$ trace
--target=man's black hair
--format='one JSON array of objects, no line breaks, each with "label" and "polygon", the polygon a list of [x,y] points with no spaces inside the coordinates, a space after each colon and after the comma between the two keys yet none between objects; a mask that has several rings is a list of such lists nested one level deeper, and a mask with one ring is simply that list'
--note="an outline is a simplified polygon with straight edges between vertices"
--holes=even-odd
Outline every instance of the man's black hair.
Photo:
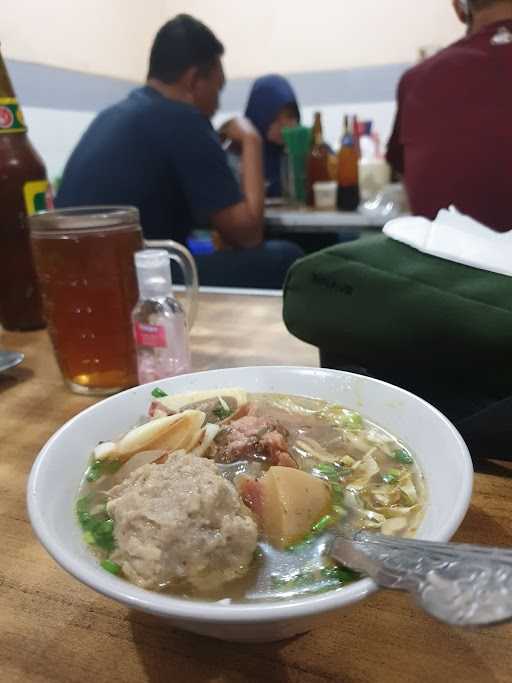
[{"label": "man's black hair", "polygon": [[151,50],[148,74],[148,78],[155,78],[167,84],[171,84],[177,81],[189,67],[196,66],[206,74],[218,58],[225,52],[222,44],[208,27],[198,20],[187,14],[180,14],[162,26],[155,37]]}]

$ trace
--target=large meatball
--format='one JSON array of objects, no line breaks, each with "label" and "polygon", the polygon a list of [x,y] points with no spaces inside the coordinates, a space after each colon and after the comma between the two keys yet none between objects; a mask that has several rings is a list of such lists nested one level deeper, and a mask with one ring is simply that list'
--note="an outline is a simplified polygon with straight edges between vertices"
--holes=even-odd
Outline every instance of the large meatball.
[{"label": "large meatball", "polygon": [[117,546],[112,556],[129,579],[142,587],[155,589],[189,583],[196,589],[208,591],[245,574],[252,560],[257,542],[257,526],[232,484],[220,475],[214,462],[183,453],[174,455],[164,464],[148,464],[137,469],[120,484],[110,490],[107,509],[114,522],[114,534]]}]

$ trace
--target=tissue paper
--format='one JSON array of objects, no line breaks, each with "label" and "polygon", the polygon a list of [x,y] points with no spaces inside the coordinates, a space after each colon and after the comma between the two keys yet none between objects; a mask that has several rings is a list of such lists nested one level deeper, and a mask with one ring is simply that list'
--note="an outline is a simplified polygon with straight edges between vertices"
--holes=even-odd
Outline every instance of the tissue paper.
[{"label": "tissue paper", "polygon": [[389,237],[425,253],[455,262],[503,275],[512,276],[512,232],[499,233],[450,207],[449,210],[441,210],[433,222],[421,217],[405,217],[392,220],[386,224],[383,231]]}]

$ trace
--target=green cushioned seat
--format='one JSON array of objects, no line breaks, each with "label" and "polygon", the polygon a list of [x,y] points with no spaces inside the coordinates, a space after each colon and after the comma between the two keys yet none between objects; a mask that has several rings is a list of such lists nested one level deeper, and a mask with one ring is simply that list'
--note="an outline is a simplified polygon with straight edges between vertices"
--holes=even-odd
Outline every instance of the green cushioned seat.
[{"label": "green cushioned seat", "polygon": [[327,249],[297,261],[289,271],[284,290],[284,322],[293,335],[319,348],[324,365],[343,368],[361,368],[368,373],[407,388],[435,403],[454,419],[461,419],[499,400],[512,395],[512,278],[487,272],[427,255],[381,234]]}]

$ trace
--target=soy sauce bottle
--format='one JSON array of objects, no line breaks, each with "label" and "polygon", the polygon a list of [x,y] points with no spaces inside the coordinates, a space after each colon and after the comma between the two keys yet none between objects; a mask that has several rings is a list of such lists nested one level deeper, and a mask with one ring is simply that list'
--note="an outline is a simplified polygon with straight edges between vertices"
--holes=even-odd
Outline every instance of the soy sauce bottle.
[{"label": "soy sauce bottle", "polygon": [[337,209],[344,211],[356,211],[360,202],[359,179],[358,165],[359,159],[359,151],[357,127],[357,120],[355,118],[350,126],[349,116],[345,116],[340,149],[338,153],[338,168]]},{"label": "soy sauce bottle", "polygon": [[325,143],[323,135],[322,121],[320,112],[316,112],[314,116],[313,135],[313,143],[307,161],[307,203],[310,207],[314,205],[314,194],[313,187],[315,182],[322,182],[330,180],[329,169],[329,148]]},{"label": "soy sauce bottle", "polygon": [[7,330],[29,330],[45,327],[41,298],[31,252],[27,216],[52,207],[51,195],[43,162],[33,147],[28,137],[25,122],[4,62],[0,53],[0,324]]}]

